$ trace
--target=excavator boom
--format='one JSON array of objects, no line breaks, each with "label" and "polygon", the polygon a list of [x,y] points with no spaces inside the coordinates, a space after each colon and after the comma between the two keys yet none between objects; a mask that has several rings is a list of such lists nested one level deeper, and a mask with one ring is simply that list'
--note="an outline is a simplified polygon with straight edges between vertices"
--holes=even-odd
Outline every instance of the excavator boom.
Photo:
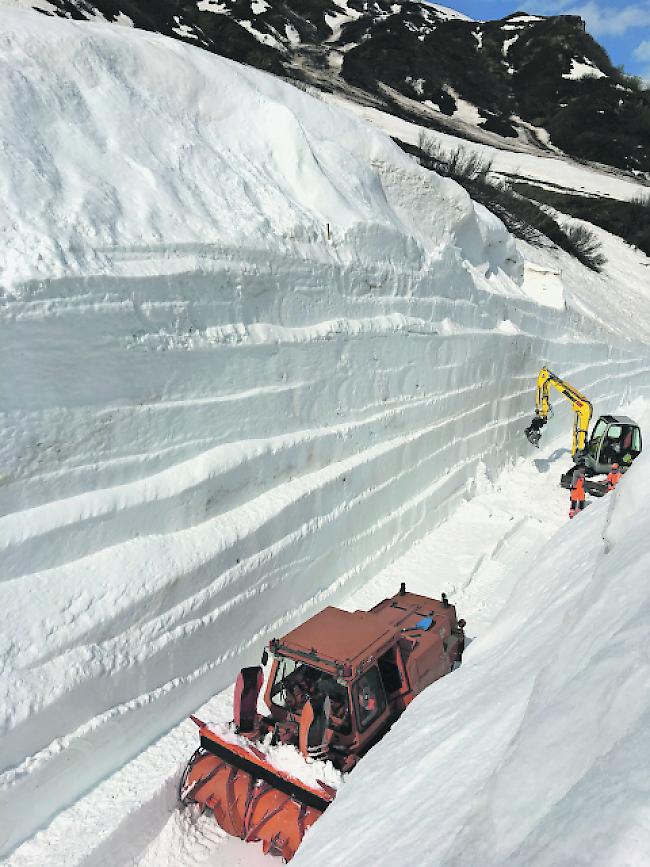
[{"label": "excavator boom", "polygon": [[545,366],[540,371],[537,381],[535,416],[525,431],[526,436],[530,443],[538,447],[542,428],[547,422],[552,412],[550,400],[550,387],[554,388],[571,403],[574,414],[572,437],[572,457],[585,451],[589,426],[593,410],[592,404],[584,394],[556,375]]}]

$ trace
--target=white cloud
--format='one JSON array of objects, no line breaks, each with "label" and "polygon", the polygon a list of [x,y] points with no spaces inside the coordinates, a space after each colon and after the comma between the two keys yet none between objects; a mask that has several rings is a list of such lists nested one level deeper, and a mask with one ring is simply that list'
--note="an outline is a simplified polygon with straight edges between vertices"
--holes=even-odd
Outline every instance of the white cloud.
[{"label": "white cloud", "polygon": [[575,2],[575,0],[548,0],[544,4],[545,9],[550,12],[579,15],[586,21],[588,31],[596,36],[619,36],[630,30],[650,26],[650,0],[641,0],[626,4],[607,5],[593,0],[586,2]]},{"label": "white cloud", "polygon": [[635,58],[643,62],[647,61],[650,62],[650,39],[641,42],[634,50],[633,54]]}]

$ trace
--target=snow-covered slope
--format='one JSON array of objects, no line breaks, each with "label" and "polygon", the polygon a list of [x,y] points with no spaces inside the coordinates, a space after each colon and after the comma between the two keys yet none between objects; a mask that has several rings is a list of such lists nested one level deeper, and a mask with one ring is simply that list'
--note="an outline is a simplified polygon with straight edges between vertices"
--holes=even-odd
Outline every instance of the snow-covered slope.
[{"label": "snow-covered slope", "polygon": [[[423,196],[400,181],[424,177],[382,137],[360,132],[360,124],[267,76],[151,34],[48,19],[4,9],[1,104],[3,128],[10,132],[0,168],[3,201],[2,230],[6,243],[0,265],[4,286],[22,284],[25,297],[41,298],[56,291],[72,293],[70,278],[115,275],[145,278],[202,267],[209,275],[231,248],[254,247],[280,262],[290,254],[312,258],[328,266],[355,258],[355,227],[371,225],[385,262],[394,251],[405,255],[415,240],[423,247],[414,254],[432,253],[457,233],[461,251],[473,243],[480,257],[479,225],[467,200],[449,185],[429,182],[429,205],[448,198],[449,204],[434,221]],[[69,281],[59,287],[44,287],[32,282],[62,276]],[[504,236],[499,264],[514,257]],[[329,222],[332,244],[326,243]],[[369,258],[362,246],[358,256]]]},{"label": "snow-covered slope", "polygon": [[[454,509],[472,489],[479,462],[492,475],[523,450],[521,427],[530,413],[531,382],[542,360],[559,369],[608,408],[650,389],[648,347],[622,339],[604,315],[585,317],[551,269],[534,278],[500,222],[472,203],[459,187],[422,170],[380,132],[272,78],[161,37],[120,28],[47,19],[26,11],[4,10],[0,66],[0,188],[2,192],[0,271],[0,473],[1,617],[0,857],[230,682],[241,664],[256,658],[262,641],[366,582]],[[610,283],[594,283],[589,313],[606,311]],[[639,329],[647,324],[648,308],[638,304]],[[553,284],[553,303],[547,303],[544,276]]]},{"label": "snow-covered slope", "polygon": [[[420,695],[383,741],[365,758],[296,855],[295,866],[341,863],[341,841],[345,840],[345,864],[360,866],[386,864],[577,867],[606,867],[647,864],[650,856],[650,784],[646,767],[650,749],[650,665],[646,637],[650,608],[650,517],[645,506],[650,479],[650,455],[644,454],[613,494],[591,504],[586,511],[517,563],[503,579],[510,593],[505,594],[498,584],[484,602],[503,606],[489,630],[470,643],[461,668]],[[650,425],[647,406],[641,420]]]},{"label": "snow-covered slope", "polygon": [[[528,294],[546,303],[564,303],[627,340],[641,339],[645,343],[650,342],[650,320],[646,318],[650,296],[650,257],[614,235],[593,224],[583,223],[601,246],[606,259],[602,274],[587,273],[571,256],[556,249],[533,248],[526,244],[518,245],[527,263],[524,286]],[[387,134],[408,145],[417,145],[422,134],[431,139],[443,153],[454,154],[459,148],[491,164],[491,177],[510,183],[523,180],[566,192],[579,191],[591,197],[626,201],[646,197],[646,188],[633,180],[593,166],[584,166],[553,156],[537,156],[499,149],[484,144],[465,142],[445,133],[430,133],[426,128],[370,107],[361,106],[337,97],[322,97],[357,117],[362,117]],[[563,225],[579,225],[583,222],[561,213],[557,217]],[[563,288],[559,293],[549,290],[554,282]]]}]

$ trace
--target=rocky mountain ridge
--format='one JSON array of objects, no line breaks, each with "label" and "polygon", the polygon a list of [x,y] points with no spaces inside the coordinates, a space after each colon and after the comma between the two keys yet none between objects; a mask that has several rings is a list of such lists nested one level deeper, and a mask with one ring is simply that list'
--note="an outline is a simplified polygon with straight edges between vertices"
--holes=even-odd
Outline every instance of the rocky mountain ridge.
[{"label": "rocky mountain ridge", "polygon": [[140,0],[31,0],[31,5],[45,14],[92,20],[103,19],[165,34],[292,80],[369,104],[433,129],[513,148],[522,142],[543,150],[560,150],[578,159],[596,161],[634,172],[650,172],[650,94],[614,67],[604,49],[586,32],[582,18],[570,15],[545,17],[518,12],[498,21],[475,21],[443,6],[410,0],[398,3],[387,0],[280,0],[160,0],[155,4]]}]

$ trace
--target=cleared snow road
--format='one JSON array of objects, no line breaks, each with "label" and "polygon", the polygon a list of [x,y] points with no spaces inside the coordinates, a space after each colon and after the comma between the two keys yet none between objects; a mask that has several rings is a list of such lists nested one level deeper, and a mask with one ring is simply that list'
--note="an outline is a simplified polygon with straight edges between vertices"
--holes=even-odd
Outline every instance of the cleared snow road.
[{"label": "cleared snow road", "polygon": [[[462,503],[455,513],[363,588],[346,598],[342,607],[366,609],[394,592],[403,580],[412,591],[436,595],[446,591],[467,623],[469,640],[486,631],[508,597],[521,569],[526,569],[528,560],[567,519],[567,495],[556,483],[569,458],[564,437],[514,464],[491,482],[481,470],[473,485],[473,497]],[[176,797],[178,781],[186,760],[197,746],[195,725],[185,721],[59,816],[47,828],[16,850],[7,862],[8,867],[33,867],[47,863],[98,867],[102,865],[138,864],[144,867],[167,865],[205,864],[229,867],[268,865],[258,844],[244,844],[223,834],[209,816],[201,817],[178,809]],[[231,688],[227,688],[198,711],[198,715],[219,721],[231,717]]]}]

